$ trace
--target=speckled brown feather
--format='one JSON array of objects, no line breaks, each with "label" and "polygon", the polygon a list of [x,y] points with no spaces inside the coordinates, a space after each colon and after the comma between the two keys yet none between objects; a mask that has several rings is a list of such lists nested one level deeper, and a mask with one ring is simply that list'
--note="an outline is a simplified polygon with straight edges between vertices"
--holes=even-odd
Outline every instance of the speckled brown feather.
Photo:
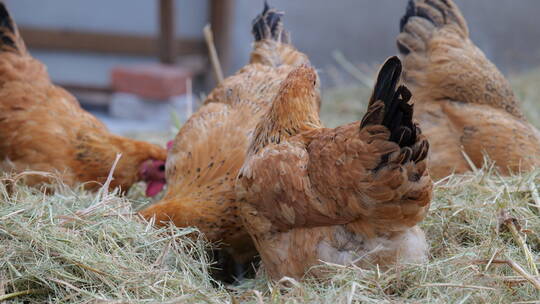
[{"label": "speckled brown feather", "polygon": [[429,161],[430,173],[436,178],[442,178],[454,172],[463,173],[471,169],[463,155],[463,151],[472,159],[476,167],[482,167],[485,153],[492,159],[504,175],[540,166],[540,136],[538,131],[526,121],[520,109],[520,105],[513,93],[510,84],[498,70],[470,40],[467,25],[461,13],[452,0],[411,0],[400,26],[401,32],[397,38],[398,47],[404,58],[404,78],[406,83],[413,91],[418,102],[416,117],[421,123],[425,134],[430,140],[432,151]]},{"label": "speckled brown feather", "polygon": [[[69,185],[75,185],[79,183],[87,183],[87,188],[96,188],[105,181],[117,154],[122,153],[122,157],[117,167],[111,187],[119,186],[126,190],[139,179],[139,164],[148,159],[166,160],[166,151],[157,146],[116,136],[108,132],[105,126],[94,117],[82,109],[76,99],[63,89],[52,84],[47,73],[45,66],[30,56],[26,49],[15,24],[9,15],[4,5],[0,3],[0,37],[3,37],[0,49],[0,172],[20,172],[26,170],[57,172],[63,177],[63,182]],[[50,181],[45,176],[27,176],[26,182],[32,185]],[[13,44],[5,43],[12,40]]]},{"label": "speckled brown feather", "polygon": [[283,80],[295,66],[308,62],[307,57],[296,50],[293,46],[282,41],[282,26],[277,24],[269,25],[268,20],[281,23],[275,10],[267,8],[254,22],[254,28],[259,29],[253,49],[250,62],[234,75],[227,78],[212,91],[201,108],[186,123],[175,138],[174,145],[167,162],[167,178],[169,185],[168,190],[163,200],[141,211],[142,215],[148,218],[156,216],[158,223],[171,220],[178,226],[196,226],[212,241],[222,241],[232,250],[235,258],[240,262],[255,255],[253,246],[237,214],[238,203],[234,189],[234,185],[237,174],[245,159],[250,137],[257,122],[269,107]]},{"label": "speckled brown feather", "polygon": [[[402,236],[408,234],[420,243],[410,248],[420,260],[425,254],[425,243],[420,230],[415,226],[426,214],[431,197],[432,183],[426,168],[426,159],[429,146],[417,126],[412,124],[412,106],[407,103],[411,95],[405,87],[396,88],[402,66],[394,56],[383,66],[368,112],[362,121],[331,129],[323,128],[318,120],[318,112],[313,101],[316,95],[315,71],[307,66],[300,66],[287,77],[271,107],[258,124],[245,162],[240,172],[236,187],[238,196],[242,201],[240,212],[246,227],[253,239],[269,274],[275,279],[285,276],[301,277],[321,260],[333,263],[346,264],[366,253],[360,264],[365,265],[371,261],[385,266],[399,259],[398,249],[403,243]],[[385,242],[393,249],[369,254],[373,244]],[[406,260],[412,257],[407,252]]]}]

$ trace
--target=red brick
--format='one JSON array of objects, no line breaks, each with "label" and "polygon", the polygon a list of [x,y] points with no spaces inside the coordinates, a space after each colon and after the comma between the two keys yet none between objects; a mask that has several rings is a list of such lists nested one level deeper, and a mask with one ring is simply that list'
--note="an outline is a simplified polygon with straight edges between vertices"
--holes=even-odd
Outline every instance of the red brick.
[{"label": "red brick", "polygon": [[186,93],[186,80],[192,76],[191,70],[176,66],[168,66],[160,64],[143,64],[145,65],[125,66],[120,66],[112,69],[111,74],[111,80],[113,89],[117,91],[135,94],[147,99],[158,100],[166,100],[173,96],[181,95]]}]

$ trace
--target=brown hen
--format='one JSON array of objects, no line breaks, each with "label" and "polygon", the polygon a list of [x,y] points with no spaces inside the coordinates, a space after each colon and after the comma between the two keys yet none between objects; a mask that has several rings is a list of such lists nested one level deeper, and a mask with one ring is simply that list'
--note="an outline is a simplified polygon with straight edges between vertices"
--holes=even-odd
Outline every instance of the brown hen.
[{"label": "brown hen", "polygon": [[470,39],[467,25],[457,6],[450,0],[411,0],[400,26],[401,32],[396,40],[404,61],[404,80],[413,92],[417,101],[415,117],[421,124],[425,134],[429,139],[432,148],[429,159],[430,174],[438,179],[453,173],[461,173],[471,170],[466,155],[476,167],[482,167],[484,163],[484,154],[488,156],[505,175],[540,166],[540,132],[527,122],[520,109],[520,104],[515,97],[507,80]]},{"label": "brown hen", "polygon": [[[314,266],[326,262],[345,265],[353,263],[361,266],[376,265],[387,266],[397,262],[413,262],[425,260],[427,250],[424,234],[416,225],[427,214],[432,192],[432,183],[426,168],[428,144],[412,120],[413,106],[408,102],[412,96],[406,87],[398,86],[401,70],[400,60],[394,57],[386,62],[380,71],[367,112],[361,122],[352,123],[333,129],[322,128],[315,101],[318,97],[316,72],[309,66],[301,66],[292,71],[282,85],[270,108],[257,125],[245,162],[240,172],[236,187],[238,196],[241,200],[240,215],[258,250],[268,274],[275,280],[285,276],[301,278]],[[323,273],[314,268],[309,274],[319,276]]]},{"label": "brown hen", "polygon": [[[76,99],[66,91],[51,83],[45,66],[29,54],[15,24],[3,3],[0,4],[0,171],[18,173],[26,170],[41,171],[60,174],[64,183],[71,185],[86,183],[86,188],[93,189],[101,186],[105,181],[118,153],[122,155],[115,172],[111,187],[121,187],[124,191],[137,181],[143,180],[148,183],[147,195],[157,194],[164,184],[164,165],[166,157],[166,150],[154,145],[121,137],[111,134],[103,124],[90,114],[82,109]],[[31,186],[50,182],[50,177],[38,174],[27,176],[25,181]]]},{"label": "brown hen", "polygon": [[308,58],[287,42],[287,33],[283,30],[281,20],[283,14],[265,5],[264,12],[253,21],[253,33],[255,40],[250,62],[234,75],[226,79],[213,90],[201,108],[183,126],[175,139],[167,161],[167,179],[169,186],[163,200],[141,211],[142,215],[147,218],[156,217],[158,223],[172,221],[178,226],[196,226],[212,241],[222,241],[225,248],[231,249],[233,257],[240,263],[255,254],[253,246],[237,214],[238,205],[234,189],[234,185],[238,172],[244,161],[249,142],[249,138],[258,120],[270,105],[273,97],[278,91],[280,84],[294,67],[308,62]]}]

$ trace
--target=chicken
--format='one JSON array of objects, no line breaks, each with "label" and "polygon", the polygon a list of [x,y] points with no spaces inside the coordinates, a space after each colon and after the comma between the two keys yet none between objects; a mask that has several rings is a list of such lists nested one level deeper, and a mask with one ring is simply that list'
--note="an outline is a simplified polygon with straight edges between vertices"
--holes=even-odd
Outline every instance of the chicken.
[{"label": "chicken", "polygon": [[[137,181],[148,182],[147,195],[155,195],[165,186],[164,165],[166,157],[166,150],[155,145],[125,138],[111,134],[103,124],[90,114],[82,109],[76,99],[65,90],[52,84],[44,65],[29,54],[14,22],[4,4],[0,4],[0,172],[22,172],[27,170],[57,173],[61,176],[64,183],[71,186],[83,182],[88,189],[95,189],[105,182],[118,153],[123,154],[117,165],[111,186],[126,190]],[[51,182],[50,178],[41,174],[27,175],[25,181],[30,185],[38,185]]]},{"label": "chicken", "polygon": [[244,161],[249,142],[248,138],[254,129],[258,120],[269,106],[281,83],[294,67],[309,62],[307,57],[287,42],[288,35],[283,29],[281,19],[282,13],[270,8],[265,4],[264,12],[253,21],[253,33],[255,42],[249,63],[234,75],[227,78],[214,89],[199,110],[186,123],[180,130],[171,146],[166,166],[166,177],[169,185],[164,197],[161,201],[141,211],[141,215],[149,219],[155,216],[157,224],[171,221],[178,226],[195,226],[212,242],[220,241],[238,262],[242,263],[255,255],[254,248],[237,215],[238,204],[234,187],[237,174]]},{"label": "chicken", "polygon": [[391,57],[381,68],[366,114],[362,120],[332,129],[322,127],[314,100],[318,98],[316,72],[306,64],[292,71],[283,83],[270,108],[257,124],[244,164],[240,171],[236,187],[238,198],[241,202],[239,212],[245,226],[252,238],[270,277],[276,280],[284,276],[300,278],[307,274],[319,277],[325,273],[315,266],[325,262],[345,265],[353,263],[362,267],[377,264],[385,268],[397,262],[420,262],[426,258],[427,246],[423,232],[415,225],[425,217],[431,200],[433,183],[426,168],[426,159],[429,148],[428,143],[412,120],[413,106],[409,102],[411,95],[406,87],[398,85],[401,73],[401,63],[397,57]]},{"label": "chicken", "polygon": [[470,39],[467,25],[457,6],[450,0],[411,0],[400,26],[401,31],[397,39],[397,44],[404,61],[404,81],[412,90],[417,101],[415,117],[421,124],[422,128],[432,147],[428,163],[430,172],[434,178],[440,179],[452,173],[461,173],[471,170],[466,155],[476,167],[483,167],[485,153],[493,161],[503,174],[527,170],[540,166],[540,132],[527,122],[507,80]]}]

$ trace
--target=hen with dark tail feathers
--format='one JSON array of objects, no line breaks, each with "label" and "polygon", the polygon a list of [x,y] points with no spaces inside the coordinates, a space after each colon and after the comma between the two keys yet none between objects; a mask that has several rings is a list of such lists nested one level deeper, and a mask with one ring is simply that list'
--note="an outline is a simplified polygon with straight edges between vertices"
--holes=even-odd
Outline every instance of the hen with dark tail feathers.
[{"label": "hen with dark tail feathers", "polygon": [[409,103],[412,94],[400,82],[402,69],[400,59],[392,56],[381,68],[366,114],[361,121],[330,129],[322,127],[314,101],[318,95],[318,80],[314,69],[308,66],[297,67],[284,81],[270,108],[258,123],[251,141],[251,146],[237,181],[237,196],[241,200],[240,215],[258,250],[269,275],[276,280],[284,276],[300,278],[307,274],[317,276],[324,275],[312,266],[325,262],[346,265],[354,262],[363,267],[376,264],[387,267],[397,262],[421,262],[426,258],[427,246],[423,233],[416,225],[426,214],[431,198],[433,184],[428,174],[426,162],[429,144],[413,120],[413,105]]},{"label": "hen with dark tail feathers", "polygon": [[429,160],[430,172],[434,178],[439,179],[454,173],[463,173],[471,170],[471,162],[475,168],[484,167],[486,154],[502,174],[510,174],[533,169],[540,166],[540,131],[528,123],[520,108],[520,104],[515,96],[509,83],[496,67],[470,39],[468,26],[456,4],[451,0],[410,0],[405,13],[399,24],[400,33],[397,38],[397,47],[403,58],[405,83],[415,93],[416,106],[415,117],[420,123],[432,147]]}]

